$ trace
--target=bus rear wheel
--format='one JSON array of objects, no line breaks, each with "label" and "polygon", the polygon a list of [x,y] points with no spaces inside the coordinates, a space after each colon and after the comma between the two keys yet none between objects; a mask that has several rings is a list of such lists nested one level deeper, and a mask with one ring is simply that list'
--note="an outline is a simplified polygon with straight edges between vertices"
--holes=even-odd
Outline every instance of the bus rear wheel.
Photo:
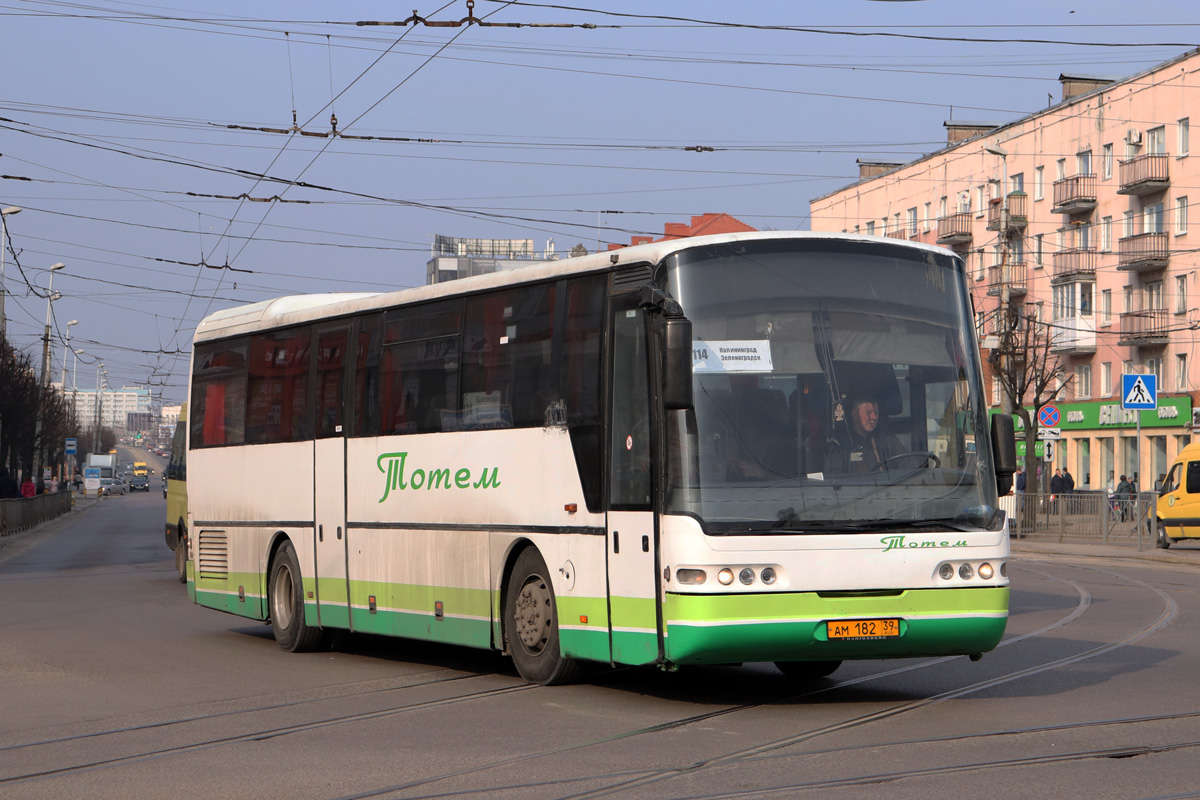
[{"label": "bus rear wheel", "polygon": [[840,667],[842,660],[829,660],[827,661],[802,661],[792,662],[778,661],[774,664],[783,674],[790,678],[801,680],[813,680],[829,676]]},{"label": "bus rear wheel", "polygon": [[175,549],[175,563],[180,583],[186,583],[187,540],[186,533],[186,528],[181,522],[178,527],[179,534]]},{"label": "bus rear wheel", "polygon": [[328,640],[322,628],[308,626],[305,621],[302,580],[295,551],[290,542],[284,542],[277,552],[271,568],[268,584],[272,631],[279,646],[288,652],[309,652],[323,648]]},{"label": "bus rear wheel", "polygon": [[530,682],[542,685],[555,685],[569,682],[575,679],[581,668],[579,661],[561,656],[555,597],[544,561],[533,547],[527,547],[518,557],[509,578],[506,592],[505,613],[507,644],[514,663],[521,676]]}]

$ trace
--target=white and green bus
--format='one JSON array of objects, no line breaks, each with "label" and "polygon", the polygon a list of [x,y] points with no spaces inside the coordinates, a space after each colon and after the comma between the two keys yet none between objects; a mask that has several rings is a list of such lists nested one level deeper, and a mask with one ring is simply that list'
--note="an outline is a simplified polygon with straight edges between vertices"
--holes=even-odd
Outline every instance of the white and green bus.
[{"label": "white and green bus", "polygon": [[[1014,462],[1011,417],[988,419],[963,261],[945,249],[867,236],[757,232],[664,241],[391,293],[287,297],[210,314],[197,328],[191,373],[188,471],[189,591],[198,604],[271,623],[279,645],[292,652],[326,647],[332,631],[346,630],[502,650],[526,680],[543,684],[566,682],[586,663],[660,666],[771,661],[793,677],[826,676],[844,660],[983,653],[1000,642],[1008,617],[1008,528],[996,498],[1008,489]],[[850,402],[870,397],[887,455],[868,471],[847,458]]]}]

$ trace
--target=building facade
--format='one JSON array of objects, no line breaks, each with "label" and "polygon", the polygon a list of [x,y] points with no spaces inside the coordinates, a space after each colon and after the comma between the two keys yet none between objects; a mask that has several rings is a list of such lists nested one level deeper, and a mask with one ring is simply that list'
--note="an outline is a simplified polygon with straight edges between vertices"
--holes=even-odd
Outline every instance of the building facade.
[{"label": "building facade", "polygon": [[427,263],[427,284],[431,285],[451,280],[501,271],[553,261],[558,258],[553,240],[548,240],[545,251],[537,252],[533,239],[491,239],[463,238],[435,235],[430,259]]},{"label": "building facade", "polygon": [[[811,202],[813,230],[853,232],[939,244],[957,251],[967,262],[993,407],[1001,407],[1000,386],[986,356],[1011,352],[1014,327],[1039,325],[1049,340],[1050,367],[1062,369],[1053,385],[1062,439],[1050,457],[1056,467],[1069,467],[1079,488],[1110,488],[1121,475],[1138,476],[1139,487],[1147,491],[1191,438],[1195,400],[1194,329],[1200,321],[1196,272],[1200,233],[1189,232],[1190,207],[1200,196],[1200,163],[1190,155],[1190,114],[1200,91],[1200,51],[1194,51],[1127,78],[1061,74],[1062,101],[1014,122],[947,122],[947,146],[907,164],[860,161],[860,180]],[[1158,410],[1122,412],[1122,374],[1151,373],[1158,379]],[[1142,436],[1136,436],[1140,412]]]},{"label": "building facade", "polygon": [[[146,387],[126,386],[118,390],[106,390],[101,393],[100,411],[103,425],[117,431],[131,431],[143,429],[130,427],[130,414],[139,415],[132,418],[134,426],[148,418],[152,411],[150,390]],[[93,391],[72,391],[67,393],[67,402],[74,402],[76,418],[84,425],[95,423],[97,410],[97,393]],[[55,384],[54,389],[61,391],[61,384]]]}]

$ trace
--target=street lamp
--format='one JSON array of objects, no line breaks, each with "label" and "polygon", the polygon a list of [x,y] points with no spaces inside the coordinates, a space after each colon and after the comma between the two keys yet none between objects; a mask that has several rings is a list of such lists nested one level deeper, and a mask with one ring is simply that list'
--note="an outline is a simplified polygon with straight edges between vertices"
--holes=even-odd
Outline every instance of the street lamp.
[{"label": "street lamp", "polygon": [[49,342],[52,314],[52,301],[61,297],[53,291],[53,278],[55,273],[65,267],[65,263],[59,262],[49,267],[50,276],[48,285],[46,321],[44,330],[41,381],[38,399],[38,406],[35,413],[35,453],[33,475],[35,481],[40,479],[44,455],[46,448],[43,440],[43,433],[46,397],[49,380],[50,357]]},{"label": "street lamp", "polygon": [[78,320],[72,320],[66,323],[66,330],[64,346],[64,353],[62,365],[62,378],[61,383],[62,391],[65,398],[67,363],[67,355],[70,350],[70,344],[71,326],[78,325]]},{"label": "street lamp", "polygon": [[6,335],[6,321],[4,303],[6,292],[4,284],[4,268],[8,236],[6,222],[6,217],[20,213],[23,208],[13,206],[0,209],[0,340],[4,340]]}]

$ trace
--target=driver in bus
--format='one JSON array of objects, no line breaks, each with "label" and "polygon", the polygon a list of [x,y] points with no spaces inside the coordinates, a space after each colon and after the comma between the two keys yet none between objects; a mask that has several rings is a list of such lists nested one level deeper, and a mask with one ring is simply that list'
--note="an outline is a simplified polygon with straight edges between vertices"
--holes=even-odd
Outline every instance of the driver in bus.
[{"label": "driver in bus", "polygon": [[905,449],[897,437],[880,429],[880,411],[878,401],[870,396],[849,396],[844,402],[845,424],[840,427],[845,431],[833,440],[825,461],[825,473],[864,473],[881,469],[888,460],[905,453]]}]

